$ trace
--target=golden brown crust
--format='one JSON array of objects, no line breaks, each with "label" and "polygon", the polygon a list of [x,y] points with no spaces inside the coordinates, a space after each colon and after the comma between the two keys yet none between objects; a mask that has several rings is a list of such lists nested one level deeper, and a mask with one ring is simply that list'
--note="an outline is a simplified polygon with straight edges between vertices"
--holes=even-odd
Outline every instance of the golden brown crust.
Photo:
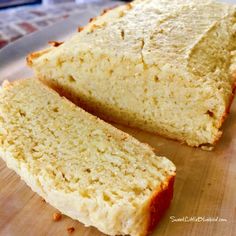
[{"label": "golden brown crust", "polygon": [[[43,55],[49,52],[53,48],[48,48],[43,50],[42,50],[31,53],[26,57],[27,64],[28,64],[31,68],[33,64],[33,60],[38,58]],[[132,5],[131,3],[127,3],[129,4],[121,5],[122,6],[116,5],[115,6],[108,8],[104,9],[100,15],[101,16],[103,16],[113,9],[115,8],[124,7],[128,10],[132,9]],[[86,25],[82,27],[80,26],[77,28],[77,32],[81,32],[86,29],[90,26],[94,24],[93,22],[99,17],[93,17],[95,18],[90,18],[89,23]],[[53,47],[57,47],[60,46],[63,42],[49,41],[49,45],[50,43]],[[122,16],[125,14],[122,12],[121,11],[120,16]],[[101,28],[96,26],[93,28]]]},{"label": "golden brown crust", "polygon": [[[28,66],[32,67],[33,65],[33,60],[38,58],[43,55],[49,52],[53,48],[48,48],[46,49],[30,53],[26,58],[26,59]],[[132,7],[133,6],[129,3],[121,6],[116,6],[104,9],[100,15],[101,16],[105,15],[106,14],[111,10],[115,8],[121,7],[125,6],[126,8],[126,9],[130,10]],[[77,32],[81,32],[86,29],[90,26],[94,24],[94,20],[98,18],[96,17],[90,19],[88,24],[82,27],[83,26],[79,26],[77,29]],[[53,47],[57,47],[60,46],[63,42],[49,41],[49,45],[50,43]],[[100,28],[95,26],[93,29]],[[123,14],[122,15],[123,17]]]},{"label": "golden brown crust", "polygon": [[170,204],[173,197],[174,183],[175,179],[175,175],[171,176],[170,176],[166,184],[161,186],[161,190],[159,189],[153,194],[150,200],[149,207],[149,215],[147,223],[146,232],[144,235],[151,233],[154,229],[160,220],[161,218],[169,207]]},{"label": "golden brown crust", "polygon": [[[128,10],[132,9],[132,7],[131,3],[127,3],[129,4],[126,4],[122,6],[116,5],[112,7],[104,9],[101,13],[100,16],[91,18],[89,19],[89,23],[85,26],[81,28],[81,27],[78,28],[78,32],[80,32],[85,29],[89,27],[90,25],[91,27],[90,32],[94,32],[95,29],[96,31],[96,29],[104,27],[106,25],[105,21],[102,25],[98,25],[94,24],[94,21],[98,19],[100,18],[98,17],[102,17],[112,10],[116,8],[118,9],[120,7],[124,7]],[[124,16],[124,12],[122,10],[119,14],[120,17]]]},{"label": "golden brown crust", "polygon": [[111,10],[119,6],[117,5],[115,5],[115,6],[107,8],[104,9],[100,15],[102,16]]},{"label": "golden brown crust", "polygon": [[35,52],[29,54],[26,58],[27,63],[31,68],[33,64],[33,60],[36,59],[49,52],[53,49],[52,48],[49,48]]}]

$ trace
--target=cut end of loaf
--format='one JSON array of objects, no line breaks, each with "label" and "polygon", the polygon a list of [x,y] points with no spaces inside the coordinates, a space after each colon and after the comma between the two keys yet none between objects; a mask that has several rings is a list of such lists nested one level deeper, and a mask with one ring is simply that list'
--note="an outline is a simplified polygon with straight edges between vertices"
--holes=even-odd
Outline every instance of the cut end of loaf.
[{"label": "cut end of loaf", "polygon": [[159,192],[154,193],[152,199],[151,198],[149,209],[150,207],[150,213],[147,230],[147,234],[151,233],[155,228],[158,223],[169,207],[170,204],[173,197],[173,193],[174,187],[175,176],[171,176],[166,185],[163,186],[161,191]]},{"label": "cut end of loaf", "polygon": [[145,236],[157,223],[172,199],[173,181],[175,174],[175,167],[173,163],[164,157],[157,156],[149,146],[141,143],[132,137],[82,110],[37,80],[33,79],[27,79],[20,81],[16,81],[0,91],[0,155],[9,167],[17,172],[27,184],[53,206],[57,208],[60,212],[80,221],[87,226],[94,226],[106,234],[114,235],[127,234],[134,236]]}]

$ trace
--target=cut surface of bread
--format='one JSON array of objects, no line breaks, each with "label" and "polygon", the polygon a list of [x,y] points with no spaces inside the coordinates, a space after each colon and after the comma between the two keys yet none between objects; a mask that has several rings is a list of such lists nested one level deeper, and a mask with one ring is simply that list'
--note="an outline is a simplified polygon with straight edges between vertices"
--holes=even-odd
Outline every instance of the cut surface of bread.
[{"label": "cut surface of bread", "polygon": [[82,222],[87,226],[93,225],[106,234],[113,235],[119,235],[128,234],[132,236],[144,236],[153,229],[169,205],[172,198],[175,173],[175,165],[165,157],[156,156],[152,149],[146,144],[141,143],[134,138],[84,111],[66,99],[61,97],[55,92],[39,81],[34,79],[27,79],[4,85],[0,93],[0,154],[8,167],[12,169],[36,192],[52,205],[67,215]]},{"label": "cut surface of bread", "polygon": [[222,134],[220,129],[229,109],[233,96],[235,84],[235,72],[236,26],[236,14],[235,5],[203,0],[137,0],[129,4],[113,9],[92,20],[88,25],[58,47],[52,47],[44,51],[36,52],[28,56],[28,64],[33,67],[39,79],[49,84],[89,111],[105,119],[132,126],[185,142],[191,146],[206,146],[214,144]]}]

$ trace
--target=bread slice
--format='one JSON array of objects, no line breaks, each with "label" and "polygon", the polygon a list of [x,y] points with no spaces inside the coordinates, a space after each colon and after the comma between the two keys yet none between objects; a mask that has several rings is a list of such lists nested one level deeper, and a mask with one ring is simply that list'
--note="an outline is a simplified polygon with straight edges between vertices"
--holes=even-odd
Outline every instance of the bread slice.
[{"label": "bread slice", "polygon": [[5,161],[8,167],[16,171],[27,184],[53,206],[65,214],[82,222],[87,226],[93,225],[106,234],[113,235],[128,234],[132,236],[143,236],[152,230],[168,207],[172,198],[175,173],[175,167],[173,163],[164,157],[157,157],[149,146],[141,143],[132,137],[82,110],[35,79],[28,79],[5,85],[0,94],[0,155]]},{"label": "bread slice", "polygon": [[236,11],[235,5],[202,0],[136,0],[130,4],[108,11],[96,18],[84,28],[80,28],[78,33],[61,45],[57,44],[45,51],[36,52],[28,56],[28,63],[35,71],[38,77],[89,111],[105,119],[132,126],[185,142],[191,146],[211,146],[218,140],[222,133],[220,129],[229,109],[233,96],[235,85],[235,78],[236,20]]}]

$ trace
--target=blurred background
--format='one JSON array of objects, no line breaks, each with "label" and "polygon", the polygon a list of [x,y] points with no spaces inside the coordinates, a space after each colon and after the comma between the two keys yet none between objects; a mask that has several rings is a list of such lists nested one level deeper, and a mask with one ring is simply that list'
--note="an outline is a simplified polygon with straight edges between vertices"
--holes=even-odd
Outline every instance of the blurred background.
[{"label": "blurred background", "polygon": [[86,11],[89,6],[106,6],[107,3],[112,2],[117,2],[114,0],[0,0],[0,49],[4,47],[8,44],[28,34],[39,30],[47,26],[51,25],[72,15],[82,13]]},{"label": "blurred background", "polygon": [[[48,26],[58,23],[71,16],[77,16],[73,18],[79,22],[79,18],[81,20],[83,14],[95,15],[99,14],[100,10],[115,5],[122,4],[122,2],[128,2],[128,0],[119,1],[113,0],[0,0],[0,50],[4,47],[18,39],[24,37],[24,36],[33,32],[38,31]],[[236,0],[218,0],[232,3],[236,3]],[[65,28],[59,28],[61,30],[65,30]],[[95,11],[96,7],[99,10]]]}]

